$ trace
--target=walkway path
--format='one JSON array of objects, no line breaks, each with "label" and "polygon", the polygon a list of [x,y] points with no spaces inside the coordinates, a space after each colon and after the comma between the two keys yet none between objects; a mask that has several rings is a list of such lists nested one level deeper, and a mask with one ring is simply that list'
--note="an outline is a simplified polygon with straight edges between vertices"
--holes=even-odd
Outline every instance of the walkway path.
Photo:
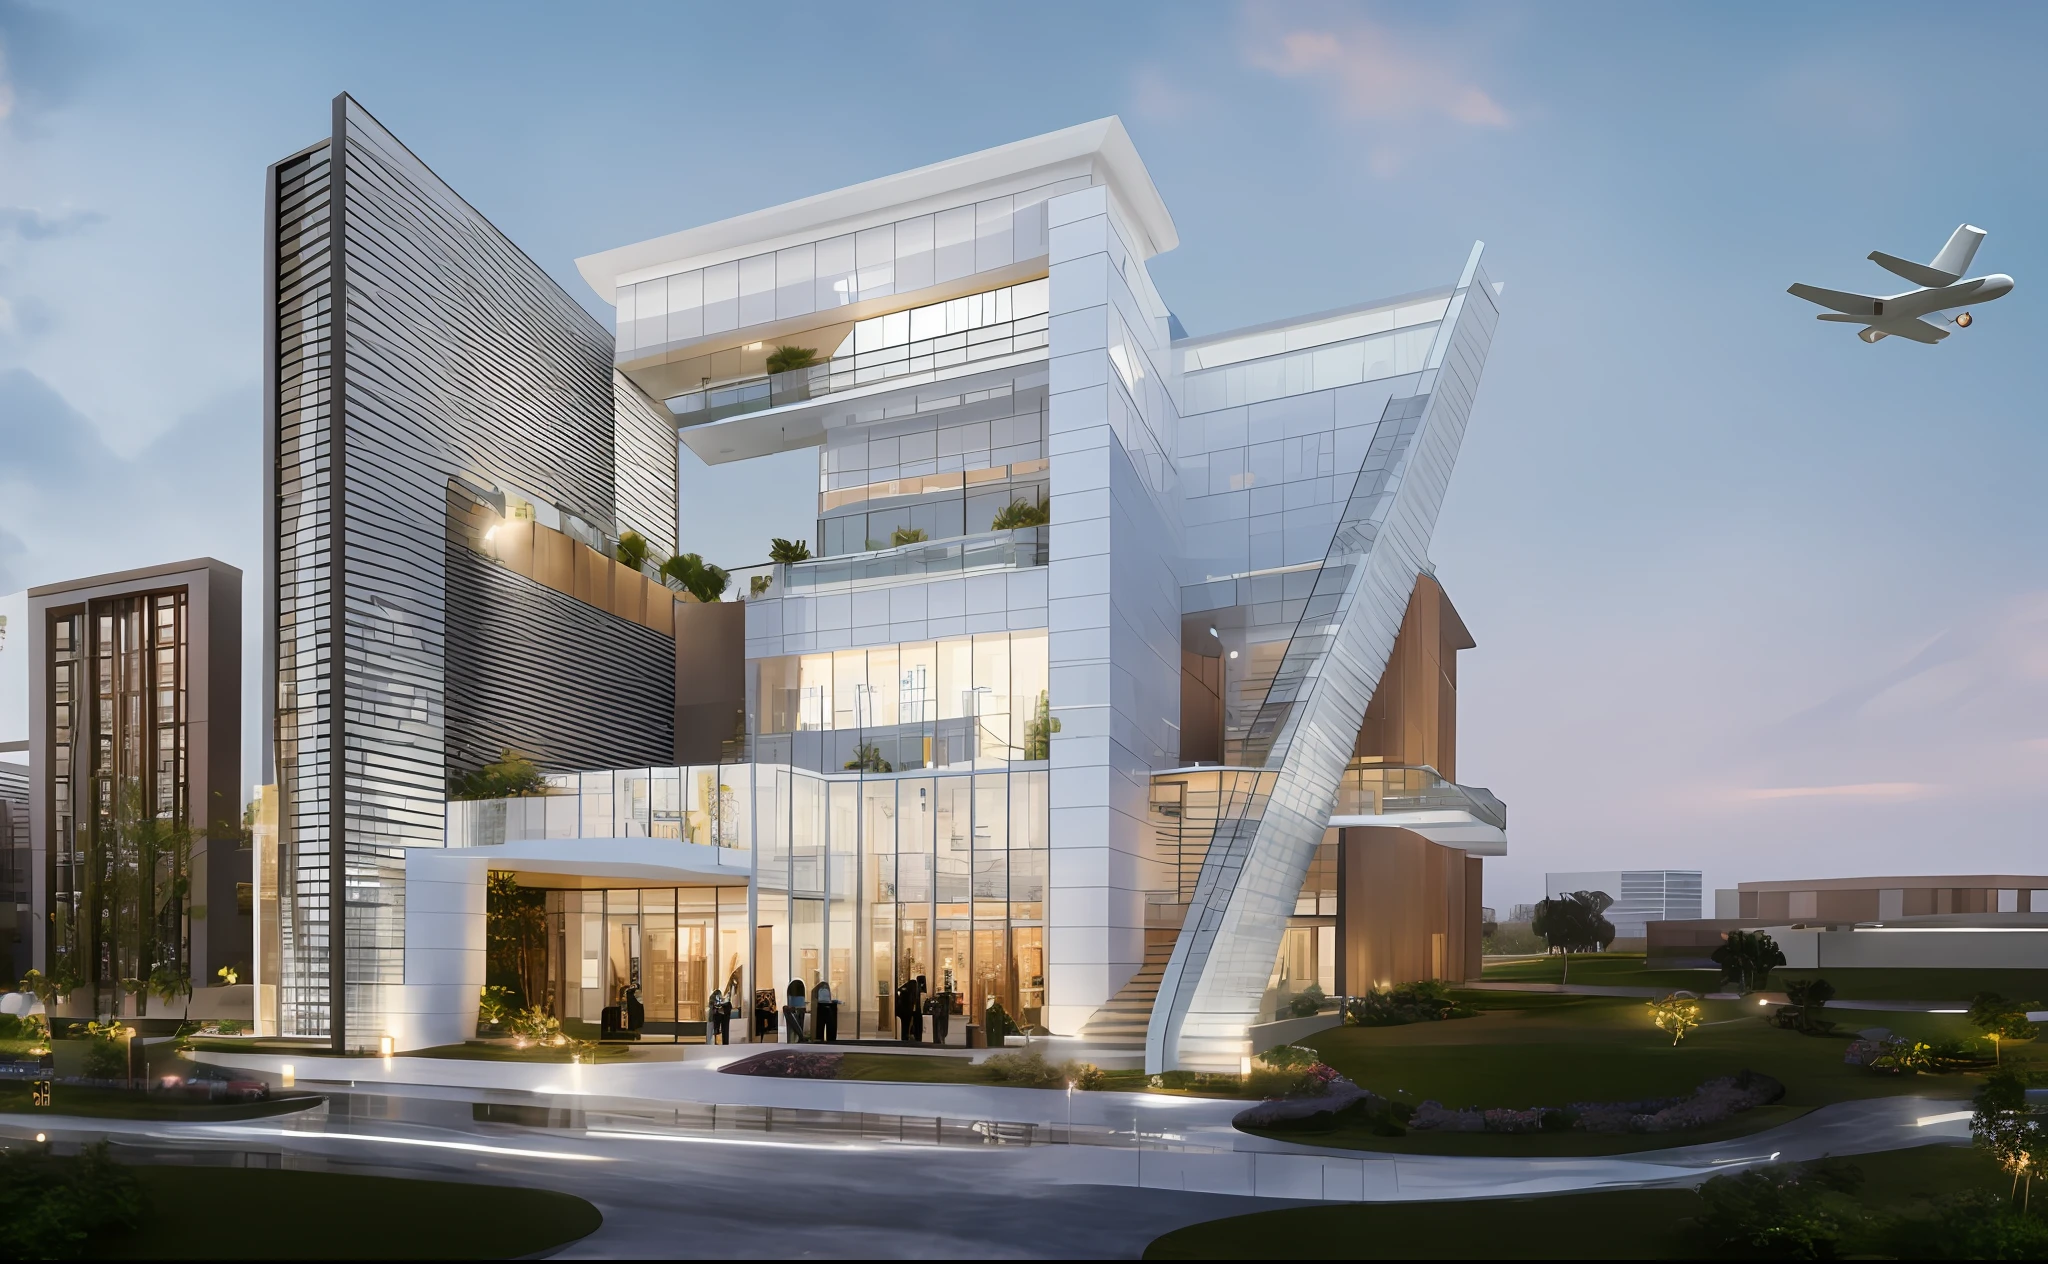
[{"label": "walkway path", "polygon": [[[1674,988],[1526,982],[1466,982],[1458,986],[1463,989],[1492,991],[1642,998],[1648,999],[1668,995]],[[1828,1010],[1850,1010],[1952,1014],[1966,1013],[1968,1008],[1954,1001],[1832,999],[1825,1004]],[[1790,1003],[1782,993],[1753,993],[1749,996],[1761,1005]],[[1743,999],[1735,993],[1706,993],[1710,999]]]}]

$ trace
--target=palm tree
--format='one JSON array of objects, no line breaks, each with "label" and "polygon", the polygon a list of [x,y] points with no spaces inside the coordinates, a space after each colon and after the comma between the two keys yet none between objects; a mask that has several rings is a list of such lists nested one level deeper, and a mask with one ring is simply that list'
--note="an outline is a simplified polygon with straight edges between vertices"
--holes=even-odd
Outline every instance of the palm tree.
[{"label": "palm tree", "polygon": [[650,554],[649,544],[646,539],[637,532],[629,529],[622,532],[618,539],[615,551],[617,561],[635,571],[643,571]]},{"label": "palm tree", "polygon": [[702,602],[709,603],[719,601],[730,582],[730,574],[725,569],[706,562],[698,553],[674,555],[660,567],[663,578],[673,586],[690,593]]},{"label": "palm tree", "polygon": [[894,529],[891,535],[890,543],[893,548],[914,543],[923,542],[929,539],[928,533],[923,528],[909,527]]},{"label": "palm tree", "polygon": [[997,513],[991,524],[991,530],[1009,530],[1047,525],[1050,519],[1049,501],[1042,496],[1033,504],[1020,498],[1014,499],[1005,507]]},{"label": "palm tree", "polygon": [[777,537],[771,539],[771,548],[769,552],[769,561],[778,564],[793,564],[809,560],[812,555],[806,540],[792,541]]},{"label": "palm tree", "polygon": [[766,369],[768,373],[775,374],[809,367],[817,362],[817,352],[814,348],[779,345],[766,357]]}]

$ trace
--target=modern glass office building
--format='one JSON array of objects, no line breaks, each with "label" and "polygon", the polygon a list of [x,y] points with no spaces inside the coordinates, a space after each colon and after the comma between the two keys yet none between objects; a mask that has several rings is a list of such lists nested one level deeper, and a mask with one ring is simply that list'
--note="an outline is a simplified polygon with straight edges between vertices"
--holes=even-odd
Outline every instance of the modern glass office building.
[{"label": "modern glass office building", "polygon": [[[280,605],[279,785],[306,892],[350,882],[349,969],[388,998],[348,991],[346,1042],[433,1043],[469,1034],[484,973],[484,878],[495,871],[547,892],[548,966],[530,1001],[588,1020],[633,991],[653,1022],[692,1036],[709,989],[831,982],[850,1034],[886,1031],[896,985],[922,974],[973,1023],[991,1001],[1040,1029],[1145,1051],[1148,1065],[1236,1069],[1257,1025],[1294,992],[1476,973],[1480,858],[1505,848],[1504,808],[1454,779],[1456,654],[1472,645],[1426,554],[1498,314],[1477,246],[1438,289],[1214,335],[1186,336],[1146,269],[1178,240],[1173,221],[1119,121],[1107,119],[586,257],[580,274],[618,314],[610,340],[547,289],[545,304],[482,287],[452,305],[470,321],[510,304],[524,341],[464,340],[438,316],[470,393],[499,372],[556,374],[554,392],[509,391],[505,409],[568,400],[567,425],[495,424],[472,440],[465,414],[421,428],[444,402],[362,417],[362,444],[362,512],[389,513],[378,482],[409,485],[404,531],[448,540],[440,583],[486,587],[540,574],[539,546],[497,544],[528,503],[593,555],[655,498],[626,445],[675,431],[689,459],[715,464],[815,449],[819,490],[808,559],[755,568],[736,601],[672,612],[673,662],[636,658],[622,635],[607,667],[535,691],[509,660],[471,667],[491,647],[418,631],[448,621],[452,600],[427,609],[365,525],[349,597],[328,585],[321,526],[353,511],[316,447],[307,449],[310,527],[280,531],[280,569],[325,621],[289,624]],[[347,139],[350,183],[391,199],[358,247],[381,261],[453,216],[470,244],[437,255],[437,276],[500,268],[515,253],[344,98],[332,141],[280,166],[280,186]],[[537,754],[552,794],[445,804],[430,792],[453,767],[461,673],[490,677],[504,705],[470,726],[469,749],[513,731],[565,737]],[[603,682],[642,680],[639,698],[675,696],[675,716],[712,716],[719,764],[600,750],[636,729],[632,699],[606,700]],[[366,356],[382,380],[437,343],[382,338],[330,375],[377,400]],[[349,693],[361,736],[323,745],[336,712],[285,704]],[[705,677],[731,682],[731,710],[697,703]],[[331,999],[306,978],[300,1028]],[[704,638],[729,610],[730,651]],[[322,657],[346,624],[350,658]],[[309,695],[285,688],[291,671],[311,672]]]}]

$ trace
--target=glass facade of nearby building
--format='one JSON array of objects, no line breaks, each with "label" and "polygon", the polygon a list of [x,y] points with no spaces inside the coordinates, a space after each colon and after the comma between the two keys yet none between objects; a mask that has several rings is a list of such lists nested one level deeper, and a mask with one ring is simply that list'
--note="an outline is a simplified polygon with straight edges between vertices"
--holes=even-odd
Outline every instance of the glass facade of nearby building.
[{"label": "glass facade of nearby building", "polygon": [[726,988],[744,966],[744,993],[827,979],[843,1005],[842,1032],[878,1035],[891,1029],[894,990],[906,980],[925,975],[931,993],[952,992],[955,1012],[976,1023],[992,1001],[1022,1024],[1042,1023],[1046,997],[1045,941],[1050,794],[1048,770],[823,775],[787,766],[745,764],[621,770],[553,777],[554,793],[531,798],[450,804],[448,845],[484,847],[527,839],[670,838],[751,851],[752,913],[742,921],[739,888],[696,887],[552,891],[559,1012],[593,1021],[637,977],[650,1022],[697,1023],[711,986]]}]

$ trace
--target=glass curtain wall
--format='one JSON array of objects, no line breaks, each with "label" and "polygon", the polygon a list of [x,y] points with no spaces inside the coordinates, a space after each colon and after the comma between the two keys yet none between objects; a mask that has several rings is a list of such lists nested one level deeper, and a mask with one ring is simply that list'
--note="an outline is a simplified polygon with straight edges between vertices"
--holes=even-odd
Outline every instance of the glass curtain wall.
[{"label": "glass curtain wall", "polygon": [[894,1035],[894,994],[900,983],[923,974],[931,993],[952,992],[958,1042],[966,1022],[980,1023],[989,1004],[998,1003],[1019,1024],[1041,1025],[1045,1000],[1043,935],[1048,836],[1049,773],[1038,770],[922,776],[879,775],[828,779],[795,771],[777,776],[776,816],[763,822],[757,875],[759,986],[782,993],[794,978],[810,989],[826,977],[841,1005],[841,1034]]},{"label": "glass curtain wall", "polygon": [[605,1007],[624,1005],[627,992],[633,990],[644,1009],[643,1036],[688,1040],[705,1038],[708,999],[713,989],[744,989],[747,906],[744,887],[684,886],[609,890],[552,890],[546,893],[550,933],[550,976],[555,1012],[566,1022],[600,1026]]},{"label": "glass curtain wall", "polygon": [[790,762],[822,771],[854,770],[875,773],[963,766],[989,768],[1049,758],[1048,635],[1042,630],[1022,630],[844,651],[780,656],[759,660],[754,667],[750,708],[761,751],[787,753]]}]

